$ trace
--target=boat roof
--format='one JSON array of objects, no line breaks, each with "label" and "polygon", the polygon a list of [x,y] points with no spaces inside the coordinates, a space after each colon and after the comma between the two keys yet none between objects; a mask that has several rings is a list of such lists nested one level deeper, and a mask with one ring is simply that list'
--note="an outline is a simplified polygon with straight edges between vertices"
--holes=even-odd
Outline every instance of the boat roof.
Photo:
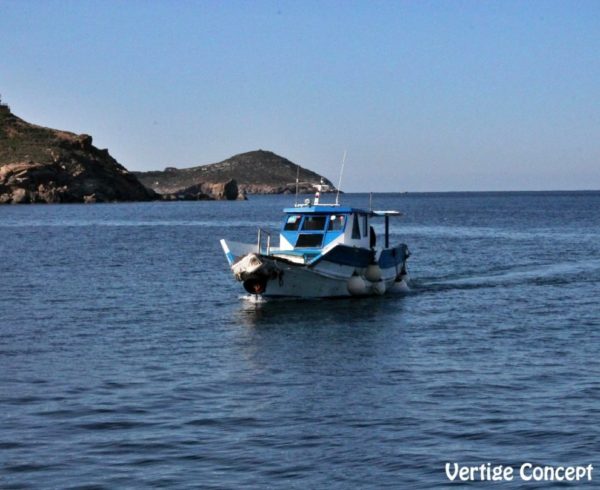
[{"label": "boat roof", "polygon": [[373,210],[375,211],[371,211],[371,215],[376,216],[399,216],[403,214],[399,211],[395,210]]},{"label": "boat roof", "polygon": [[373,210],[373,211],[350,207],[331,204],[322,204],[324,205],[301,206],[289,208],[284,208],[284,213],[291,214],[348,214],[352,213],[367,214],[371,216],[398,216],[402,214],[400,211],[394,210]]},{"label": "boat roof", "polygon": [[354,212],[363,213],[369,214],[370,212],[366,210],[344,206],[336,205],[332,205],[322,204],[324,205],[301,206],[289,208],[284,208],[283,212],[290,214],[307,214],[316,213],[323,214],[321,213],[334,214],[345,214]]}]

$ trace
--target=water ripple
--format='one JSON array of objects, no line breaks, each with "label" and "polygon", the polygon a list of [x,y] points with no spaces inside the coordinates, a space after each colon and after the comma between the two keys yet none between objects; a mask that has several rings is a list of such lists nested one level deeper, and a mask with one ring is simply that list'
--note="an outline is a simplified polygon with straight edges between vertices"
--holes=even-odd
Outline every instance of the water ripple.
[{"label": "water ripple", "polygon": [[[406,216],[392,224],[393,240],[406,240],[410,247],[411,292],[363,300],[254,302],[231,279],[216,238],[253,239],[256,225],[278,226],[280,208],[290,204],[285,197],[257,197],[246,203],[161,203],[85,206],[3,207],[1,215],[0,348],[0,439],[2,488],[334,488],[449,488],[443,469],[445,461],[518,465],[528,460],[546,464],[590,464],[600,448],[600,431],[593,422],[600,414],[600,320],[596,298],[600,297],[600,198],[597,193],[378,196],[378,208],[403,209]],[[369,196],[346,196],[349,204],[366,205]]]}]

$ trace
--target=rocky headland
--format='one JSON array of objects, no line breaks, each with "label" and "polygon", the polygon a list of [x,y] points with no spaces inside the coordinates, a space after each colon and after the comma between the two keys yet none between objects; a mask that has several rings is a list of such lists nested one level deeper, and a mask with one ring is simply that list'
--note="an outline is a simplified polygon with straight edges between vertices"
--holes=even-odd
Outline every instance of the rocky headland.
[{"label": "rocky headland", "polygon": [[168,166],[164,171],[130,172],[110,155],[107,149],[100,149],[92,145],[92,136],[48,128],[29,123],[13,114],[8,106],[0,101],[0,204],[39,203],[80,203],[163,200],[242,200],[249,194],[278,194],[295,192],[297,174],[299,178],[298,192],[312,193],[321,181],[331,190],[335,190],[331,182],[313,171],[303,168],[273,152],[260,150],[239,154],[218,163],[180,169]]},{"label": "rocky headland", "polygon": [[84,134],[78,135],[70,132],[52,129],[31,124],[12,114],[8,106],[0,103],[0,203],[66,203],[132,201],[147,201],[160,198],[155,192],[143,186],[134,175],[117,162],[106,149],[99,149],[92,144],[92,137]]}]

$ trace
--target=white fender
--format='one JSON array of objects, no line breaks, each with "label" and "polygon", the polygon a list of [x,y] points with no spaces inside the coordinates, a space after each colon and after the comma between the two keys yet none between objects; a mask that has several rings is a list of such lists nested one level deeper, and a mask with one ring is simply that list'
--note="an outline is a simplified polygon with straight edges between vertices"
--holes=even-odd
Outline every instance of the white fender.
[{"label": "white fender", "polygon": [[372,292],[377,295],[381,295],[385,294],[386,290],[386,286],[384,281],[374,282],[371,288]]},{"label": "white fender", "polygon": [[350,294],[355,296],[364,295],[368,293],[367,285],[364,279],[360,276],[354,275],[348,281],[347,287]]},{"label": "white fender", "polygon": [[376,282],[380,281],[382,276],[381,269],[378,264],[370,264],[367,268],[365,273],[365,277],[368,281],[376,283]]},{"label": "white fender", "polygon": [[395,281],[394,283],[392,287],[391,286],[391,291],[395,293],[405,293],[410,291],[410,289],[406,281],[407,280],[401,279],[403,280]]}]

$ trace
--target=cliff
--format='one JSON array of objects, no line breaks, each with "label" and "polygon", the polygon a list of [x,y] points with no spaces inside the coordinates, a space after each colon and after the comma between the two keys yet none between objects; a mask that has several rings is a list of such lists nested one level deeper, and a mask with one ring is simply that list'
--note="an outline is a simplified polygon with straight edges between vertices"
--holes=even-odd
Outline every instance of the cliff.
[{"label": "cliff", "polygon": [[294,193],[296,188],[296,176],[299,168],[299,179],[301,183],[299,189],[301,193],[314,193],[314,186],[322,180],[333,191],[334,187],[329,180],[310,170],[300,167],[294,163],[272,152],[259,150],[236,155],[221,162],[188,168],[180,169],[168,166],[164,171],[134,172],[139,180],[147,187],[161,194],[172,195],[182,194],[186,189],[209,188],[217,183],[236,181],[239,194],[238,198],[242,198],[246,194],[271,194]]},{"label": "cliff", "polygon": [[30,124],[11,113],[9,107],[0,103],[0,203],[62,203],[85,202],[146,201],[160,198],[155,192],[144,187],[133,174],[128,171],[113,158],[106,149],[98,149],[92,143],[92,137],[84,134],[80,135]]},{"label": "cliff", "polygon": [[18,118],[0,100],[0,203],[58,203],[166,200],[245,199],[246,194],[275,194],[295,192],[297,172],[300,180],[300,193],[312,193],[316,184],[323,181],[331,191],[335,190],[331,182],[320,175],[271,152],[260,150],[239,154],[221,162],[184,169],[168,168],[163,171],[130,172],[117,162],[106,149],[98,149],[92,143],[92,137],[35,125]]}]

